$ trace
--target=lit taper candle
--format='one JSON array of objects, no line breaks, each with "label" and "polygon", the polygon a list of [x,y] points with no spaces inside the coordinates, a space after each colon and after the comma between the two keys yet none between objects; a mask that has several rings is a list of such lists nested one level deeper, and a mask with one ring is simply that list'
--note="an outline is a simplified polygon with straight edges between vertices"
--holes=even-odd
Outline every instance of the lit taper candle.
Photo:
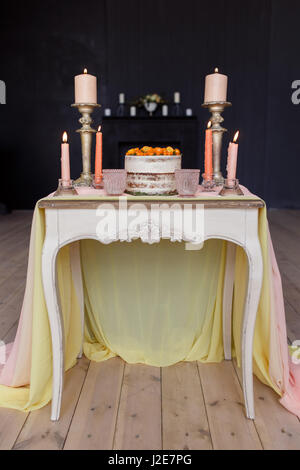
[{"label": "lit taper candle", "polygon": [[233,140],[234,141],[229,143],[228,151],[227,166],[227,179],[236,179],[237,160],[238,154],[238,144],[236,143],[239,135],[239,131],[237,131],[234,136]]},{"label": "lit taper candle", "polygon": [[62,139],[63,141],[61,145],[61,172],[62,186],[65,187],[69,187],[71,183],[70,176],[70,162],[69,149],[69,145],[67,142],[68,139],[67,132],[64,132],[63,135]]},{"label": "lit taper candle", "polygon": [[212,180],[213,174],[212,153],[212,136],[211,121],[209,121],[207,127],[205,134],[205,179],[208,180]]},{"label": "lit taper candle", "polygon": [[95,162],[95,184],[98,185],[101,183],[102,179],[102,137],[101,126],[99,126],[96,135],[96,141]]}]

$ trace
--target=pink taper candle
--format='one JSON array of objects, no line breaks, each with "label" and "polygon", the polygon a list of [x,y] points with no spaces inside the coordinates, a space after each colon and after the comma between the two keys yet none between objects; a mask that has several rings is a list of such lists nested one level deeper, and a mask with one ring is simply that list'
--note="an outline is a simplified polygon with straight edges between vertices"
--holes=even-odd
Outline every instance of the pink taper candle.
[{"label": "pink taper candle", "polygon": [[65,131],[63,134],[63,141],[61,145],[61,171],[62,187],[66,187],[70,186],[70,166],[69,149],[69,145],[67,142],[67,134]]},{"label": "pink taper candle", "polygon": [[96,184],[100,184],[102,180],[102,137],[101,126],[99,126],[98,131],[96,134],[96,141],[95,162],[95,182]]},{"label": "pink taper candle", "polygon": [[213,137],[212,132],[211,125],[211,121],[209,121],[205,134],[205,179],[208,180],[212,180],[213,174],[212,150],[212,144],[213,146],[212,137]]},{"label": "pink taper candle", "polygon": [[233,142],[230,142],[228,149],[227,170],[227,179],[236,179],[237,158],[238,154],[238,145],[236,142],[238,138],[239,134],[239,131],[237,131],[234,137]]}]

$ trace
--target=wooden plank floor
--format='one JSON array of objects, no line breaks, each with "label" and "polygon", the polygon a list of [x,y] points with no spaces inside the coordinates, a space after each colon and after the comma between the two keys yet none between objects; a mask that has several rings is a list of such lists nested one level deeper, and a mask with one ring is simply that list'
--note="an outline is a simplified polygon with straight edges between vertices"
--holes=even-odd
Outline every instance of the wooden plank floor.
[{"label": "wooden plank floor", "polygon": [[[172,449],[300,449],[300,421],[278,404],[278,395],[255,379],[255,397],[256,417],[255,422],[245,419],[240,373],[235,363],[225,362],[218,364],[182,363],[163,369],[141,365],[130,365],[117,358],[98,364],[83,358],[66,375],[61,418],[57,423],[50,422],[50,405],[31,414],[0,408],[0,449]],[[0,340],[8,342],[14,339],[24,291],[32,211],[17,211],[12,214],[0,217]],[[271,232],[283,282],[289,341],[300,339],[300,211],[284,210],[271,210],[269,214]]]}]

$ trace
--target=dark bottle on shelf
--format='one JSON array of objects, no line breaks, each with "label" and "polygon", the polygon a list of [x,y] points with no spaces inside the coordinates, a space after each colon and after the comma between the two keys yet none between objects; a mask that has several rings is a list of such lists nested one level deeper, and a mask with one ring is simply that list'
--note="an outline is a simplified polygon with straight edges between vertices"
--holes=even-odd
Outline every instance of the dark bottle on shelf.
[{"label": "dark bottle on shelf", "polygon": [[117,109],[117,115],[118,117],[122,117],[125,116],[125,95],[124,93],[120,93],[119,96],[119,103]]},{"label": "dark bottle on shelf", "polygon": [[182,114],[180,99],[180,94],[179,92],[175,92],[174,95],[173,116],[181,116]]},{"label": "dark bottle on shelf", "polygon": [[182,114],[181,109],[181,105],[177,103],[174,103],[174,116],[181,116]]}]

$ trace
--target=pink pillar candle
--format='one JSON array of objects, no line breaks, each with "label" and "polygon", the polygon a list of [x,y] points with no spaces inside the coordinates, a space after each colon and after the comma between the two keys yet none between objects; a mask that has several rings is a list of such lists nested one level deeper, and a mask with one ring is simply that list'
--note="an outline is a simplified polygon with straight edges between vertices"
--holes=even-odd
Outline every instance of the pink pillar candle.
[{"label": "pink pillar candle", "polygon": [[65,187],[69,187],[71,182],[70,179],[70,164],[69,149],[69,145],[67,142],[67,134],[68,133],[64,132],[63,137],[63,141],[61,145],[61,172],[62,186]]},{"label": "pink pillar candle", "polygon": [[229,143],[228,151],[227,166],[227,179],[236,179],[237,160],[238,154],[238,145],[236,141],[238,137],[239,133],[238,131],[235,135],[233,142]]},{"label": "pink pillar candle", "polygon": [[204,103],[215,102],[227,102],[227,91],[228,77],[225,75],[219,73],[217,67],[214,73],[206,76],[205,81],[205,90]]},{"label": "pink pillar candle", "polygon": [[97,104],[97,78],[94,76],[87,73],[87,69],[84,69],[84,73],[79,75],[75,76],[75,103],[90,104]]}]

